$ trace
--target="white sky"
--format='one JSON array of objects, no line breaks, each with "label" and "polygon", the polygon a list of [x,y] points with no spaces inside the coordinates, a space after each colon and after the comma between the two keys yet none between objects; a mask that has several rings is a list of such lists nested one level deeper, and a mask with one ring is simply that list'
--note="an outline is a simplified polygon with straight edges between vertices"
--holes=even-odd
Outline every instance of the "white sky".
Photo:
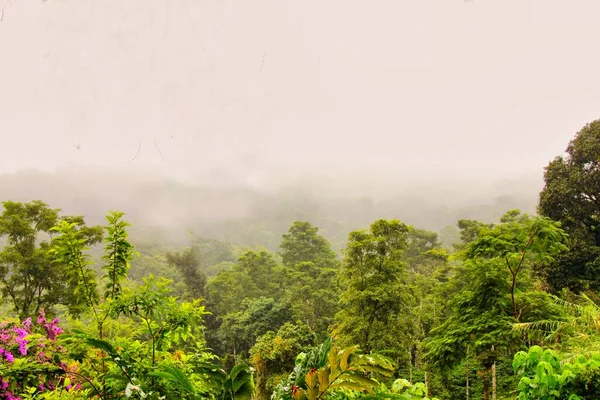
[{"label": "white sky", "polygon": [[[129,168],[133,165],[149,165],[186,180],[220,165],[261,165],[271,171],[324,168],[392,170],[413,177],[436,175],[489,175],[495,178],[542,171],[543,166],[566,148],[567,143],[584,124],[600,117],[600,1],[596,0],[338,0],[251,0],[0,0],[4,6],[0,32],[0,173],[29,167],[50,170],[68,163]],[[138,159],[128,164],[142,143]]]}]

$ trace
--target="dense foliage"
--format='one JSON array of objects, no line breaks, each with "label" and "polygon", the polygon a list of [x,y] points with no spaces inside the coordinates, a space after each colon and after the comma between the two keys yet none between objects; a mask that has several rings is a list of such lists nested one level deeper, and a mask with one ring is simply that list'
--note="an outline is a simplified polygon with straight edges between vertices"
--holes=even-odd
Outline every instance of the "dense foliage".
[{"label": "dense foliage", "polygon": [[144,241],[136,242],[123,213],[109,212],[105,226],[87,226],[83,217],[61,215],[61,211],[37,200],[26,203],[4,201],[0,222],[0,284],[3,316],[0,325],[0,399],[198,399],[245,400],[506,399],[592,399],[600,397],[600,318],[598,269],[600,260],[600,120],[587,124],[567,147],[567,156],[554,159],[547,168],[537,216],[509,208],[497,221],[458,220],[454,243],[441,243],[437,234],[393,219],[377,219],[364,229],[349,231],[343,252],[338,254],[317,227],[306,221],[288,221],[289,231],[281,233],[279,252],[196,238],[184,249]]}]

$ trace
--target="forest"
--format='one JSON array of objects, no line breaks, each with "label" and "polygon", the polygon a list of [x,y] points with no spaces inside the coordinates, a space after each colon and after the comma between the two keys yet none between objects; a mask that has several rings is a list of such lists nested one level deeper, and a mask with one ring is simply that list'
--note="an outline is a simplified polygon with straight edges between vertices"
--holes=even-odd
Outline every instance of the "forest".
[{"label": "forest", "polygon": [[567,146],[566,153],[553,159],[544,169],[544,181],[536,214],[508,208],[498,220],[459,219],[454,233],[444,235],[390,218],[375,219],[361,229],[348,232],[339,250],[311,221],[290,221],[274,249],[194,236],[187,246],[166,246],[149,235],[136,239],[126,213],[108,210],[103,226],[86,223],[86,216],[69,215],[38,198],[23,202],[3,199],[0,220],[0,287],[2,296],[0,334],[0,399],[210,399],[229,400],[540,399],[600,399],[600,119],[585,125]]}]

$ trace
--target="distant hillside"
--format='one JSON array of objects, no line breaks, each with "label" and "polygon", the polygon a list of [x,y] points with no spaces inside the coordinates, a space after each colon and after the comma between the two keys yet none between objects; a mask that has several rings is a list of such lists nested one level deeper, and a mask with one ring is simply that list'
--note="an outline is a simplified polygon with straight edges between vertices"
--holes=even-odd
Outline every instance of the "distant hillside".
[{"label": "distant hillside", "polygon": [[541,176],[493,182],[444,181],[398,182],[392,185],[389,177],[384,185],[374,181],[343,179],[332,174],[327,180],[292,179],[288,182],[257,187],[219,182],[206,182],[192,185],[165,178],[151,171],[135,170],[124,172],[112,169],[70,166],[53,173],[46,173],[33,170],[22,170],[16,173],[0,175],[0,200],[28,201],[39,199],[70,214],[84,215],[90,224],[104,223],[104,216],[108,210],[126,211],[128,220],[133,223],[132,236],[141,240],[148,240],[171,244],[188,244],[191,235],[221,240],[238,245],[263,246],[272,250],[278,246],[282,234],[294,220],[307,220],[318,226],[338,250],[343,248],[348,231],[366,227],[376,218],[396,218],[421,228],[438,231],[462,218],[478,219],[485,221],[495,220],[510,208],[519,208],[527,212],[534,212],[538,193],[541,188]]}]

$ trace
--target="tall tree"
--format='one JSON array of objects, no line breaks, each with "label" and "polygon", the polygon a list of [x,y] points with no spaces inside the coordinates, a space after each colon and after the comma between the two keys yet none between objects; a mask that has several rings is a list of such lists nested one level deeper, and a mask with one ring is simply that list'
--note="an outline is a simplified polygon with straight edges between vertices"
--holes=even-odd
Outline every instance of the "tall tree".
[{"label": "tall tree", "polygon": [[569,144],[566,150],[566,155],[557,157],[546,167],[544,176],[545,186],[540,194],[539,213],[561,222],[570,237],[570,252],[557,259],[545,272],[548,281],[556,290],[566,286],[575,291],[590,289],[600,290],[600,120],[596,120],[583,127]]},{"label": "tall tree", "polygon": [[409,241],[406,259],[411,273],[409,281],[411,297],[412,315],[409,321],[411,325],[408,352],[409,358],[408,369],[408,376],[411,383],[413,379],[413,368],[422,368],[422,341],[429,336],[431,329],[441,323],[447,299],[444,292],[450,269],[448,265],[449,256],[445,249],[438,248],[437,235],[431,232],[419,230],[412,230],[409,234]]},{"label": "tall tree", "polygon": [[13,304],[14,310],[22,317],[38,313],[41,307],[48,307],[58,303],[61,283],[60,276],[53,267],[47,253],[48,247],[48,241],[42,241],[37,245],[38,236],[42,233],[49,234],[52,227],[57,223],[59,210],[50,208],[44,203],[40,201],[34,201],[26,204],[8,201],[3,203],[4,210],[0,217],[0,235],[7,238],[8,244],[0,253],[0,276],[4,298],[10,298]]},{"label": "tall tree", "polygon": [[477,239],[482,229],[488,228],[492,228],[494,224],[486,224],[476,220],[470,220],[462,219],[458,221],[457,225],[459,229],[459,234],[461,241],[460,243],[455,243],[453,247],[457,250],[461,250],[465,248],[469,243]]},{"label": "tall tree", "polygon": [[567,236],[557,223],[545,217],[531,217],[516,210],[510,210],[501,219],[502,223],[490,229],[483,229],[480,233],[478,238],[467,247],[465,257],[469,260],[475,262],[491,262],[496,264],[498,268],[504,268],[508,274],[512,313],[514,318],[519,321],[521,314],[516,297],[522,279],[530,276],[534,266],[550,262],[560,253],[568,250],[565,244]]},{"label": "tall tree", "polygon": [[310,262],[298,263],[294,269],[290,271],[286,280],[284,301],[289,304],[295,319],[303,322],[323,338],[328,336],[328,329],[333,322],[335,314],[339,311],[339,297],[341,293],[337,268],[320,268]]},{"label": "tall tree", "polygon": [[284,236],[280,248],[284,266],[288,268],[288,274],[286,288],[286,300],[290,305],[295,318],[302,321],[317,333],[325,336],[335,314],[339,310],[338,303],[340,292],[338,281],[338,262],[329,242],[318,233],[318,228],[307,222],[295,221]]},{"label": "tall tree", "polygon": [[549,306],[552,301],[549,296],[536,290],[534,269],[541,264],[549,262],[559,253],[566,250],[566,234],[560,229],[559,224],[545,217],[532,217],[511,209],[501,219],[501,223],[491,228],[480,228],[475,239],[460,253],[463,263],[453,278],[463,284],[458,293],[451,302],[452,312],[443,323],[432,331],[432,336],[426,343],[427,358],[432,366],[442,371],[446,371],[464,361],[472,358],[480,364],[482,369],[479,373],[482,379],[484,399],[488,399],[494,389],[496,363],[503,355],[522,344],[521,338],[512,329],[513,323],[520,321],[532,321],[546,318],[554,308]]},{"label": "tall tree", "polygon": [[[87,232],[84,228],[78,229],[77,222],[69,222],[67,218],[50,230],[58,235],[53,237],[49,252],[55,265],[61,268],[64,273],[64,278],[73,299],[67,303],[71,315],[78,316],[86,311],[90,311],[97,323],[99,337],[103,338],[103,325],[108,317],[107,309],[102,310],[97,306],[102,305],[98,291],[96,271],[91,268],[92,262],[87,254],[88,248],[86,237]],[[105,228],[107,232],[103,259],[107,264],[100,268],[106,273],[100,278],[105,281],[104,299],[118,300],[123,291],[121,284],[127,276],[131,259],[137,254],[133,246],[128,240],[127,228],[130,224],[123,220],[124,212],[110,212],[106,217],[108,224]]]},{"label": "tall tree", "polygon": [[[230,354],[236,360],[241,351],[242,355],[253,345],[256,338],[268,330],[276,330],[281,324],[269,326],[266,322],[261,328],[261,332],[255,333],[248,329],[251,323],[255,325],[252,319],[260,319],[259,312],[252,311],[251,317],[246,318],[249,309],[255,309],[247,304],[265,304],[264,299],[277,305],[276,309],[284,309],[288,312],[287,306],[280,301],[284,294],[284,273],[270,254],[265,251],[248,251],[241,255],[232,270],[223,270],[209,280],[206,286],[206,296],[208,309],[213,313],[207,317],[207,338],[208,344],[221,355]],[[275,319],[267,319],[267,323],[279,320]],[[245,313],[239,310],[247,310]]]},{"label": "tall tree", "polygon": [[130,260],[136,255],[140,255],[134,250],[134,246],[129,241],[129,236],[127,229],[130,225],[128,222],[123,220],[124,212],[112,212],[109,213],[106,217],[108,224],[105,228],[107,232],[107,236],[105,239],[105,252],[103,259],[106,264],[101,268],[105,271],[105,275],[101,278],[106,280],[104,298],[117,299],[122,293],[121,281],[127,277],[130,266]]},{"label": "tall tree", "polygon": [[50,230],[58,235],[52,239],[51,246],[48,252],[55,266],[61,270],[69,292],[72,293],[72,297],[68,304],[70,313],[77,317],[87,309],[94,310],[94,314],[96,314],[95,306],[99,305],[99,296],[97,288],[96,273],[91,267],[91,262],[87,253],[88,248],[82,232],[76,228],[76,224],[64,220]]},{"label": "tall tree", "polygon": [[403,259],[408,236],[409,228],[398,220],[378,220],[371,225],[369,231],[355,231],[350,233],[347,246],[345,250],[341,274],[342,281],[346,288],[341,297],[342,310],[336,315],[336,332],[348,343],[358,344],[364,352],[380,349],[398,348],[397,340],[403,336],[394,331],[401,328],[401,317],[408,309],[406,264]]},{"label": "tall tree", "polygon": [[492,387],[493,367],[502,353],[513,347],[518,338],[512,330],[513,319],[510,312],[510,304],[507,297],[505,273],[489,262],[477,263],[467,262],[457,279],[469,281],[469,286],[451,300],[452,313],[441,325],[432,330],[431,337],[426,340],[425,346],[426,352],[425,357],[431,367],[445,375],[455,366],[464,361],[473,358],[483,367],[479,374],[483,387],[483,399],[489,400]]},{"label": "tall tree", "polygon": [[257,381],[255,399],[267,399],[274,390],[273,385],[277,383],[277,378],[281,378],[294,369],[294,362],[297,354],[309,350],[317,344],[317,337],[313,331],[306,325],[301,323],[293,324],[288,322],[280,327],[278,331],[270,331],[260,337],[250,351],[250,361],[256,372]]},{"label": "tall tree", "polygon": [[273,290],[274,286],[273,278],[274,270],[277,266],[277,264],[271,255],[265,251],[256,252],[254,251],[247,251],[239,257],[235,268],[247,274],[250,279],[258,289],[264,292],[263,294],[268,294]]},{"label": "tall tree", "polygon": [[79,302],[64,279],[65,273],[63,266],[52,262],[52,258],[48,253],[50,246],[49,240],[52,235],[52,228],[61,221],[72,225],[86,245],[93,245],[102,239],[102,227],[86,227],[82,217],[59,217],[60,209],[53,209],[41,201],[33,201],[29,203],[7,201],[3,203],[4,210],[0,216],[0,237],[7,238],[7,244],[0,252],[0,283],[4,299],[12,302],[14,309],[21,318],[35,314],[42,308],[49,308],[60,303],[67,304]]},{"label": "tall tree", "polygon": [[185,283],[191,298],[201,298],[205,296],[206,275],[200,270],[200,256],[196,247],[191,247],[179,253],[167,253],[167,262],[175,267],[181,274]]},{"label": "tall tree", "polygon": [[325,238],[318,234],[318,227],[313,226],[308,222],[295,221],[290,228],[288,232],[282,235],[283,240],[280,246],[280,252],[282,259],[284,265],[291,268],[300,263],[307,262],[311,262],[320,267],[332,267],[336,265],[336,254],[331,248],[330,244]]},{"label": "tall tree", "polygon": [[245,299],[240,306],[240,310],[234,313],[230,313],[223,317],[223,323],[219,329],[219,333],[223,341],[234,358],[234,362],[237,363],[238,356],[247,357],[250,349],[259,337],[272,330],[278,330],[284,323],[289,321],[289,311],[284,304],[271,298],[260,297],[255,299]]},{"label": "tall tree", "polygon": [[407,241],[407,248],[405,254],[405,259],[413,274],[417,272],[419,265],[424,263],[425,259],[429,258],[429,252],[435,249],[439,249],[441,245],[438,239],[438,235],[434,232],[420,229],[414,229],[414,228],[409,231]]}]

